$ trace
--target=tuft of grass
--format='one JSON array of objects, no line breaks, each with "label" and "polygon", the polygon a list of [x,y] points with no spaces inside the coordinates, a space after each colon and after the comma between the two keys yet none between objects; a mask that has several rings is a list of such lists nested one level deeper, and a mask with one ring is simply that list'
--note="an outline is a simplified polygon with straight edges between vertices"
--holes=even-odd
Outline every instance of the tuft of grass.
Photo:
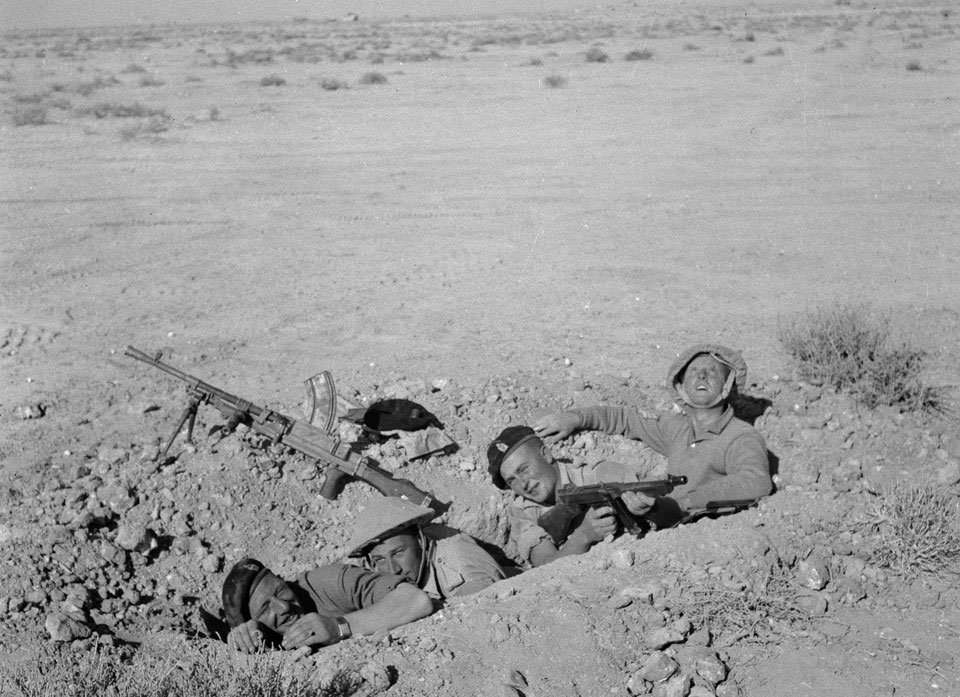
[{"label": "tuft of grass", "polygon": [[564,76],[557,74],[551,74],[544,77],[542,81],[544,86],[550,88],[560,88],[566,86],[569,80]]},{"label": "tuft of grass", "polygon": [[148,118],[154,116],[162,116],[167,117],[166,111],[162,109],[158,109],[147,107],[137,102],[128,105],[126,104],[102,102],[83,112],[93,114],[97,118]]},{"label": "tuft of grass", "polygon": [[151,75],[143,75],[138,82],[140,87],[157,87],[165,85],[165,81],[155,76]]},{"label": "tuft of grass", "polygon": [[648,49],[640,49],[636,50],[629,51],[624,57],[624,60],[629,62],[636,61],[647,61],[652,59],[654,55],[652,51]]},{"label": "tuft of grass", "polygon": [[534,57],[521,64],[521,66],[539,67],[543,65],[543,60],[539,58]]},{"label": "tuft of grass", "polygon": [[0,694],[11,697],[98,697],[105,694],[114,697],[195,697],[199,695],[216,695],[223,697],[345,697],[356,693],[364,681],[357,672],[346,670],[336,671],[327,682],[322,682],[305,666],[290,665],[280,654],[263,653],[248,657],[225,654],[226,648],[182,646],[161,655],[144,652],[127,659],[102,651],[85,655],[64,656],[46,647],[30,660],[0,666]]},{"label": "tuft of grass", "polygon": [[922,378],[926,352],[905,343],[895,344],[892,339],[889,316],[875,316],[862,307],[837,304],[805,315],[779,327],[779,339],[789,353],[800,362],[800,376],[816,384],[827,384],[839,390],[849,391],[860,402],[869,408],[892,406],[904,411],[944,412],[946,405],[943,389],[925,385]]},{"label": "tuft of grass", "polygon": [[696,626],[707,627],[714,636],[717,646],[728,646],[742,642],[767,642],[784,627],[802,626],[810,621],[810,613],[803,605],[800,594],[794,585],[789,568],[782,562],[778,561],[769,567],[751,571],[748,577],[742,579],[739,588],[714,577],[701,582],[681,581],[682,614]]},{"label": "tuft of grass", "polygon": [[28,104],[24,105],[19,105],[14,108],[12,115],[12,124],[17,127],[26,126],[36,126],[49,124],[47,108],[43,106],[35,104]]},{"label": "tuft of grass", "polygon": [[766,51],[763,55],[769,57],[776,57],[785,55],[785,51],[782,46],[778,46],[774,48]]},{"label": "tuft of grass", "polygon": [[610,61],[609,55],[599,47],[591,47],[586,54],[586,61],[592,63],[606,63]]},{"label": "tuft of grass", "polygon": [[147,69],[140,65],[136,63],[132,63],[119,70],[120,74],[125,74],[148,73]]},{"label": "tuft of grass", "polygon": [[350,84],[338,78],[329,77],[325,77],[320,80],[320,87],[327,91],[335,91],[341,89],[348,89]]},{"label": "tuft of grass", "polygon": [[902,482],[884,491],[871,510],[873,528],[879,536],[879,542],[871,557],[875,563],[905,577],[913,578],[922,573],[931,574],[954,573],[960,572],[960,512],[954,497],[933,484],[920,485]]},{"label": "tuft of grass", "polygon": [[120,129],[120,134],[123,140],[131,140],[140,136],[147,135],[158,135],[169,130],[171,121],[170,116],[157,114],[141,120],[133,124],[124,127]]},{"label": "tuft of grass", "polygon": [[7,70],[0,72],[0,82],[4,82],[9,83],[14,81],[14,73],[10,70]]},{"label": "tuft of grass", "polygon": [[286,84],[286,80],[276,73],[273,73],[261,78],[259,85],[263,87],[278,87]]},{"label": "tuft of grass", "polygon": [[33,93],[18,93],[13,96],[13,101],[18,104],[40,104],[48,95],[44,92],[37,92]]},{"label": "tuft of grass", "polygon": [[924,69],[918,60],[912,60],[906,63],[906,70],[911,72],[916,71],[921,71]]},{"label": "tuft of grass", "polygon": [[683,45],[683,49],[687,51],[694,51],[701,50],[700,46],[692,42],[688,42]]},{"label": "tuft of grass", "polygon": [[380,85],[388,83],[387,76],[380,72],[374,71],[363,73],[358,82],[363,85]]}]

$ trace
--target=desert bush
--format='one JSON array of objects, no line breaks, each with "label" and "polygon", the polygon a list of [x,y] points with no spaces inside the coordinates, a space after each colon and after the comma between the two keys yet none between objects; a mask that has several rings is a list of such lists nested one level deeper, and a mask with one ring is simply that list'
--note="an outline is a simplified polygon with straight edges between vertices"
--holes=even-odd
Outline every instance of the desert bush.
[{"label": "desert bush", "polygon": [[120,74],[125,74],[146,73],[147,69],[140,65],[136,63],[132,63],[119,70]]},{"label": "desert bush", "polygon": [[355,672],[340,670],[327,683],[319,683],[305,667],[292,666],[276,654],[259,654],[247,659],[235,655],[226,656],[223,652],[191,646],[178,648],[163,655],[139,654],[129,659],[102,652],[72,657],[68,660],[48,650],[28,661],[0,667],[0,694],[12,697],[99,697],[106,694],[115,697],[196,697],[200,695],[216,695],[222,697],[339,697],[354,694],[363,681]]},{"label": "desert bush", "polygon": [[44,92],[36,92],[34,93],[20,93],[13,95],[13,101],[18,104],[40,104],[46,98],[47,94]]},{"label": "desert bush", "polygon": [[44,106],[33,104],[19,105],[13,110],[12,117],[13,125],[18,127],[23,126],[35,126],[50,123],[47,116],[47,110]]},{"label": "desert bush", "polygon": [[329,77],[325,77],[320,80],[321,88],[328,91],[334,91],[340,89],[346,89],[350,86],[348,83],[338,78]]},{"label": "desert bush", "polygon": [[91,80],[82,81],[75,84],[72,89],[76,93],[82,96],[89,96],[96,91],[108,87],[121,84],[119,80],[112,76],[104,78],[99,76]]},{"label": "desert bush", "polygon": [[922,66],[919,61],[915,60],[910,60],[906,65],[906,71],[921,71],[923,70]]},{"label": "desert bush", "polygon": [[866,308],[839,304],[807,314],[788,323],[781,323],[778,336],[788,352],[800,362],[800,374],[803,379],[851,392],[858,401],[871,409],[881,405],[898,407],[903,411],[942,411],[945,403],[942,389],[925,385],[922,380],[925,352],[905,343],[895,344],[892,339],[889,316],[874,316]]},{"label": "desert bush", "polygon": [[638,50],[634,50],[627,53],[624,58],[625,61],[641,61],[652,60],[654,53],[648,49],[640,49]]},{"label": "desert bush", "polygon": [[165,81],[155,76],[151,75],[145,75],[140,78],[138,83],[140,87],[154,87],[161,86],[165,85]]},{"label": "desert bush", "polygon": [[13,72],[9,70],[4,71],[0,72],[0,82],[5,82],[9,83],[14,81],[14,76]]},{"label": "desert bush", "polygon": [[696,51],[701,49],[700,46],[692,42],[688,42],[683,45],[683,49],[687,51]]},{"label": "desert bush", "polygon": [[960,571],[960,512],[953,496],[932,484],[919,485],[905,482],[886,489],[872,508],[873,527],[880,539],[872,555],[873,562],[904,576],[913,577],[921,573],[936,574]]},{"label": "desert bush", "polygon": [[523,63],[520,65],[525,66],[538,67],[543,65],[543,60],[539,58],[534,57]]},{"label": "desert bush", "polygon": [[568,80],[566,77],[558,74],[550,74],[543,78],[543,85],[549,88],[558,88],[563,87],[567,84]]},{"label": "desert bush", "polygon": [[102,102],[84,111],[84,113],[88,113],[93,115],[97,118],[104,118],[108,117],[119,118],[149,118],[155,116],[169,118],[165,110],[147,107],[137,102],[129,105],[123,104]]},{"label": "desert bush", "polygon": [[145,119],[141,120],[134,124],[123,127],[120,131],[121,137],[125,140],[130,140],[143,135],[158,135],[169,130],[171,120],[169,116],[157,114]]},{"label": "desert bush", "polygon": [[599,47],[591,47],[586,54],[586,61],[594,63],[605,63],[610,61],[609,55]]},{"label": "desert bush", "polygon": [[271,74],[263,77],[260,81],[260,86],[267,87],[276,87],[286,85],[286,80],[276,73]]},{"label": "desert bush", "polygon": [[359,80],[360,84],[367,85],[377,85],[386,84],[388,81],[386,76],[380,72],[372,71],[363,74]]},{"label": "desert bush", "polygon": [[785,51],[782,47],[778,46],[778,47],[765,51],[763,55],[769,57],[776,57],[785,55]]},{"label": "desert bush", "polygon": [[273,63],[275,55],[273,49],[250,49],[245,51],[239,52],[228,49],[226,53],[226,62],[228,66],[235,67],[241,64],[251,63],[256,64]]},{"label": "desert bush", "polygon": [[810,612],[803,603],[802,594],[793,581],[790,568],[781,561],[776,561],[771,566],[754,570],[738,584],[711,577],[698,582],[684,581],[680,596],[682,600],[682,613],[697,627],[707,627],[716,638],[716,645],[723,646],[752,641],[763,642],[780,630],[795,625],[801,625],[810,620]]}]

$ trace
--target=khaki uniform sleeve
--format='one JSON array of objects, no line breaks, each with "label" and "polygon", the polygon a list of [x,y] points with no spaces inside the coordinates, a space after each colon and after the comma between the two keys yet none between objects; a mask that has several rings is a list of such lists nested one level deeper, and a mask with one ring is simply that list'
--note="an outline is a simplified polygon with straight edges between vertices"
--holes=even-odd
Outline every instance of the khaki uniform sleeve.
[{"label": "khaki uniform sleeve", "polygon": [[505,577],[503,570],[496,562],[473,538],[461,533],[437,543],[434,561],[435,571],[444,597],[459,596],[458,590],[466,584],[472,584],[473,590],[479,590],[476,584],[483,583],[489,585]]},{"label": "khaki uniform sleeve", "polygon": [[519,556],[525,563],[530,563],[530,554],[532,550],[545,540],[550,540],[549,534],[537,522],[538,518],[545,510],[543,506],[517,498],[510,506],[508,510],[511,526],[511,538],[515,542]]},{"label": "khaki uniform sleeve", "polygon": [[581,428],[600,431],[612,435],[620,435],[641,441],[657,452],[666,455],[669,445],[669,438],[661,425],[661,418],[657,416],[650,417],[627,407],[597,406],[574,410],[581,417]]},{"label": "khaki uniform sleeve", "polygon": [[382,574],[343,564],[330,564],[305,573],[298,578],[298,582],[309,592],[315,603],[319,614],[327,616],[334,616],[346,614],[368,607],[378,602],[404,581],[403,577],[387,574]]}]

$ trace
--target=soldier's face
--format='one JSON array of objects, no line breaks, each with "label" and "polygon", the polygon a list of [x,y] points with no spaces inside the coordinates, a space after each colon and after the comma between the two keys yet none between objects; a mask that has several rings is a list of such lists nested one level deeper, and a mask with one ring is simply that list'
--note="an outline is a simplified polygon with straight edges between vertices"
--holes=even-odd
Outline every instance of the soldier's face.
[{"label": "soldier's face", "polygon": [[410,583],[417,584],[422,561],[423,551],[421,547],[419,537],[411,533],[403,533],[387,539],[374,547],[368,554],[371,567],[377,571],[401,576]]},{"label": "soldier's face", "polygon": [[730,369],[708,354],[699,354],[687,365],[683,373],[682,384],[692,406],[703,406],[711,404],[722,395]]},{"label": "soldier's face", "polygon": [[282,635],[291,624],[301,617],[305,613],[299,601],[289,585],[271,572],[267,572],[251,590],[248,603],[250,617],[268,629]]},{"label": "soldier's face", "polygon": [[500,466],[500,473],[505,482],[514,493],[528,500],[543,504],[553,504],[558,478],[557,467],[546,453],[543,445],[536,441],[529,441],[509,454]]}]

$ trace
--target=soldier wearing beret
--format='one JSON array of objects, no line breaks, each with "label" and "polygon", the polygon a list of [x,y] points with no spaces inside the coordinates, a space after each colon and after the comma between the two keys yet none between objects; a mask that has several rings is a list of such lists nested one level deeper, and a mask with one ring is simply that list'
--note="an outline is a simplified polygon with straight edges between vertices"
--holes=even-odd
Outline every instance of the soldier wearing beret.
[{"label": "soldier wearing beret", "polygon": [[278,644],[285,649],[317,648],[339,642],[355,634],[368,634],[391,629],[427,616],[433,611],[433,603],[424,592],[400,576],[381,574],[342,564],[331,564],[300,574],[291,582],[284,581],[255,559],[246,558],[234,565],[223,584],[222,601],[230,631],[227,640],[232,647],[244,653],[253,653],[261,649],[265,642]]},{"label": "soldier wearing beret", "polygon": [[[729,399],[746,381],[746,365],[740,353],[717,344],[697,344],[682,352],[668,370],[667,381],[682,404],[680,413],[650,417],[628,408],[603,406],[572,410],[547,416],[534,423],[530,435],[536,439],[532,448],[506,447],[498,458],[490,450],[491,474],[496,485],[512,489],[520,496],[539,505],[552,504],[553,491],[562,483],[554,473],[563,470],[543,466],[551,459],[540,438],[552,443],[578,430],[596,430],[638,439],[668,458],[667,474],[687,476],[687,482],[668,496],[654,498],[638,493],[623,496],[624,503],[632,514],[645,517],[659,527],[673,525],[688,512],[703,508],[710,501],[757,498],[769,494],[772,487],[765,441],[755,428],[735,417]],[[574,551],[566,551],[584,546],[583,542],[600,533],[613,514],[609,508],[599,507],[588,513],[579,545],[569,540],[558,549],[544,531],[543,536],[527,527],[529,559],[535,565]],[[614,479],[607,473],[595,473],[592,481],[632,481],[628,479]]]},{"label": "soldier wearing beret", "polygon": [[474,593],[505,577],[503,569],[473,538],[444,525],[429,523],[438,514],[434,510],[416,505],[404,499],[393,497],[381,497],[368,502],[358,517],[355,536],[348,556],[362,560],[367,568],[378,572],[398,575],[423,590],[437,604],[442,604],[447,598]]}]

